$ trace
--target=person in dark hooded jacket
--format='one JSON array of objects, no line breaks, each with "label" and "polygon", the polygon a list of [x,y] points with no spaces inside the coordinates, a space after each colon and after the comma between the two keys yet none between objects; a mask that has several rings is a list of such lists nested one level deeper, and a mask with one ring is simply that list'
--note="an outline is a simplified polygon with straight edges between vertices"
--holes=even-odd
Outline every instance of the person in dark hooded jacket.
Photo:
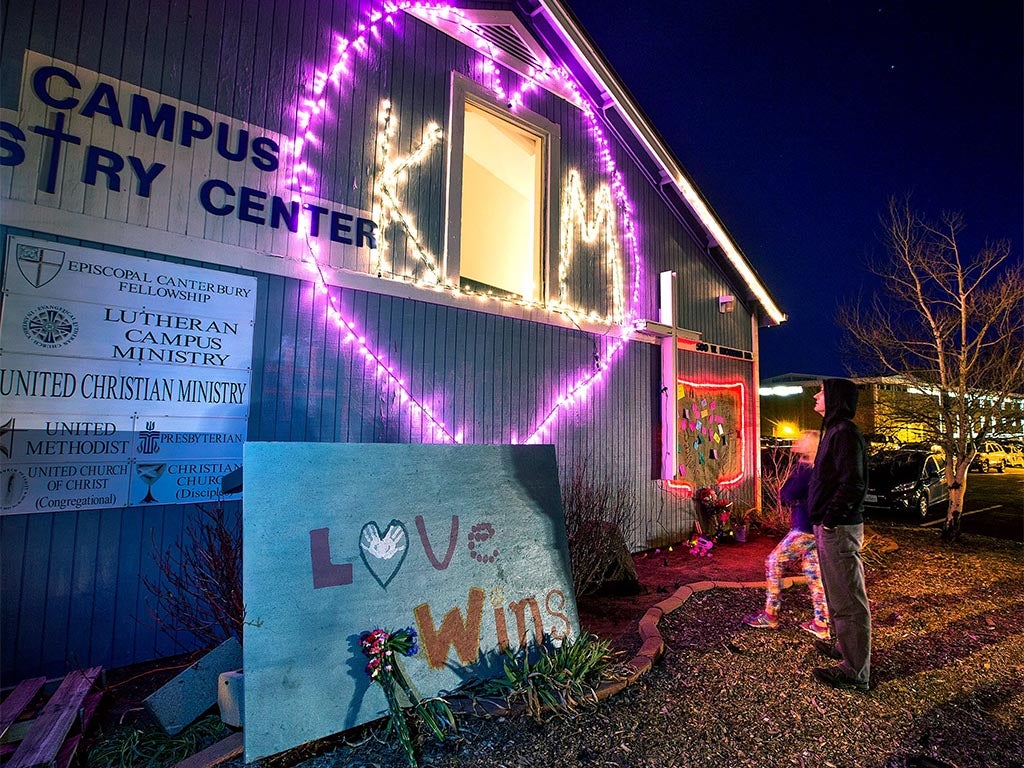
[{"label": "person in dark hooded jacket", "polygon": [[853,382],[843,379],[825,379],[815,398],[815,410],[823,415],[822,436],[808,491],[808,510],[814,529],[818,555],[835,644],[820,639],[814,641],[815,647],[824,655],[839,661],[837,666],[812,670],[816,680],[836,688],[864,691],[869,690],[871,641],[871,618],[865,586],[862,555],[863,535],[863,504],[867,486],[867,452],[864,438],[852,419],[856,412],[858,390]]}]

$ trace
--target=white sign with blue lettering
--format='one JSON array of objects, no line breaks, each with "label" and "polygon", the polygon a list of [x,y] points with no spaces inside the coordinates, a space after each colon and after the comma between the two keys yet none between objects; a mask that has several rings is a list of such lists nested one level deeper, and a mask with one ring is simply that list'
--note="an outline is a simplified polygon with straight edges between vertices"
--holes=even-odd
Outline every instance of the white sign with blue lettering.
[{"label": "white sign with blue lettering", "polygon": [[0,489],[0,513],[6,514],[208,501],[220,495],[220,478],[240,467],[248,417],[256,280],[252,277],[35,239],[12,237],[7,240],[0,333],[0,451],[4,457]]},{"label": "white sign with blue lettering", "polygon": [[337,267],[369,262],[370,252],[377,248],[376,225],[369,212],[317,198],[309,189],[296,187],[295,142],[275,132],[28,50],[24,62],[19,112],[0,110],[0,198],[43,206],[63,212],[236,246],[253,253],[309,262],[314,247],[321,262]]}]

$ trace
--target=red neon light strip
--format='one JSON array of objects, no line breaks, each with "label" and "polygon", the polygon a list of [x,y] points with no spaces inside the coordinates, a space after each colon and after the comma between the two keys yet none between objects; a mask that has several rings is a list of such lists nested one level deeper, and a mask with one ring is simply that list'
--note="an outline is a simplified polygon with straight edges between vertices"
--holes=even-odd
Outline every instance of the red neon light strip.
[{"label": "red neon light strip", "polygon": [[[714,382],[704,383],[691,382],[679,376],[676,383],[696,389],[739,389],[740,417],[739,443],[740,457],[740,472],[731,478],[719,478],[715,481],[721,488],[737,484],[746,476],[745,464],[746,460],[746,404],[744,383],[740,381],[727,383],[718,383]],[[696,486],[685,481],[672,479],[666,482],[670,487],[694,491]],[[675,431],[672,439],[676,439]],[[677,427],[673,425],[673,431]]]}]

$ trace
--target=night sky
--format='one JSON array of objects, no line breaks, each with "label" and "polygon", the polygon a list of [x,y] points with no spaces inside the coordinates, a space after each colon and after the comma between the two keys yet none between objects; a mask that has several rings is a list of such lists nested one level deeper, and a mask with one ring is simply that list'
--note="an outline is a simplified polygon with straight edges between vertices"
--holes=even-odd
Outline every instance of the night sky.
[{"label": "night sky", "polygon": [[880,218],[890,197],[910,194],[912,207],[936,219],[944,209],[963,213],[967,226],[961,241],[973,253],[988,239],[1011,239],[1014,257],[1020,260],[1024,233],[1024,15],[1021,2],[815,2],[658,1],[569,0],[569,4],[790,317],[781,327],[761,329],[761,377],[786,373],[845,374],[834,319],[837,306],[875,289],[863,268],[866,255],[883,253]]}]

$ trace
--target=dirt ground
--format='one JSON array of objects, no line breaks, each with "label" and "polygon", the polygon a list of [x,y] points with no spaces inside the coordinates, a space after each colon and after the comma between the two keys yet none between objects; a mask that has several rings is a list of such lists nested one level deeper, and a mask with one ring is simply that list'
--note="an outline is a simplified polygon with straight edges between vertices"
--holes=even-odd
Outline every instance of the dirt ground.
[{"label": "dirt ground", "polygon": [[[751,581],[764,579],[763,566],[764,558],[777,542],[777,536],[753,536],[746,544],[722,543],[713,549],[710,557],[693,557],[685,544],[636,554],[634,559],[641,585],[641,592],[628,595],[602,594],[578,597],[578,608],[582,627],[610,642],[627,659],[641,646],[637,626],[640,618],[649,607],[663,600],[684,584],[705,580]],[[143,707],[143,700],[203,654],[184,654],[179,656],[112,670],[106,672],[106,695],[91,734],[109,733],[122,726],[145,728],[157,727]]]},{"label": "dirt ground", "polygon": [[[1020,544],[973,536],[953,546],[941,544],[937,531],[906,527],[886,530],[886,539],[870,536],[865,554],[868,592],[873,616],[872,689],[868,694],[834,690],[816,682],[810,672],[815,666],[828,664],[797,625],[811,613],[806,587],[794,587],[783,592],[778,631],[745,628],[740,619],[764,604],[762,588],[718,588],[698,593],[659,622],[667,652],[648,674],[592,709],[541,724],[524,717],[463,718],[458,739],[442,744],[423,742],[420,766],[436,768],[679,768],[793,766],[800,768],[1024,768],[1024,560]],[[648,591],[633,598],[602,598],[581,601],[584,626],[601,627],[606,634],[618,632],[618,645],[630,645],[635,616],[676,586],[701,580],[760,581],[761,562],[775,541],[766,537],[741,545],[723,545],[712,559],[691,557],[687,551],[650,553],[636,559]],[[282,765],[298,768],[382,768],[404,764],[380,728],[369,727],[316,755],[291,755]]]},{"label": "dirt ground", "polygon": [[[770,632],[743,627],[741,617],[763,605],[763,588],[715,589],[696,595],[658,625],[666,644],[665,657],[635,683],[590,711],[540,724],[523,717],[461,718],[459,738],[443,744],[424,741],[420,765],[436,768],[531,768],[543,764],[574,768],[703,768],[708,765],[892,768],[937,765],[959,768],[1024,767],[1024,591],[1024,559],[1020,544],[971,536],[956,546],[942,545],[936,531],[907,526],[869,535],[866,555],[869,596],[874,620],[872,693],[835,692],[813,681],[810,668],[828,661],[818,656],[797,623],[809,616],[810,602],[803,586],[784,591],[781,610],[782,629]],[[778,538],[762,534],[743,544],[723,543],[708,557],[693,557],[685,546],[640,553],[634,558],[643,589],[636,595],[588,595],[577,600],[582,626],[608,640],[629,659],[640,646],[637,623],[645,611],[684,585],[699,581],[762,582],[763,562]],[[383,768],[405,764],[378,723],[266,760],[266,768]],[[116,689],[105,721],[133,722],[141,696],[174,673],[167,668],[123,681]],[[223,768],[243,768],[239,758]],[[890,540],[900,548],[886,551]]]}]

